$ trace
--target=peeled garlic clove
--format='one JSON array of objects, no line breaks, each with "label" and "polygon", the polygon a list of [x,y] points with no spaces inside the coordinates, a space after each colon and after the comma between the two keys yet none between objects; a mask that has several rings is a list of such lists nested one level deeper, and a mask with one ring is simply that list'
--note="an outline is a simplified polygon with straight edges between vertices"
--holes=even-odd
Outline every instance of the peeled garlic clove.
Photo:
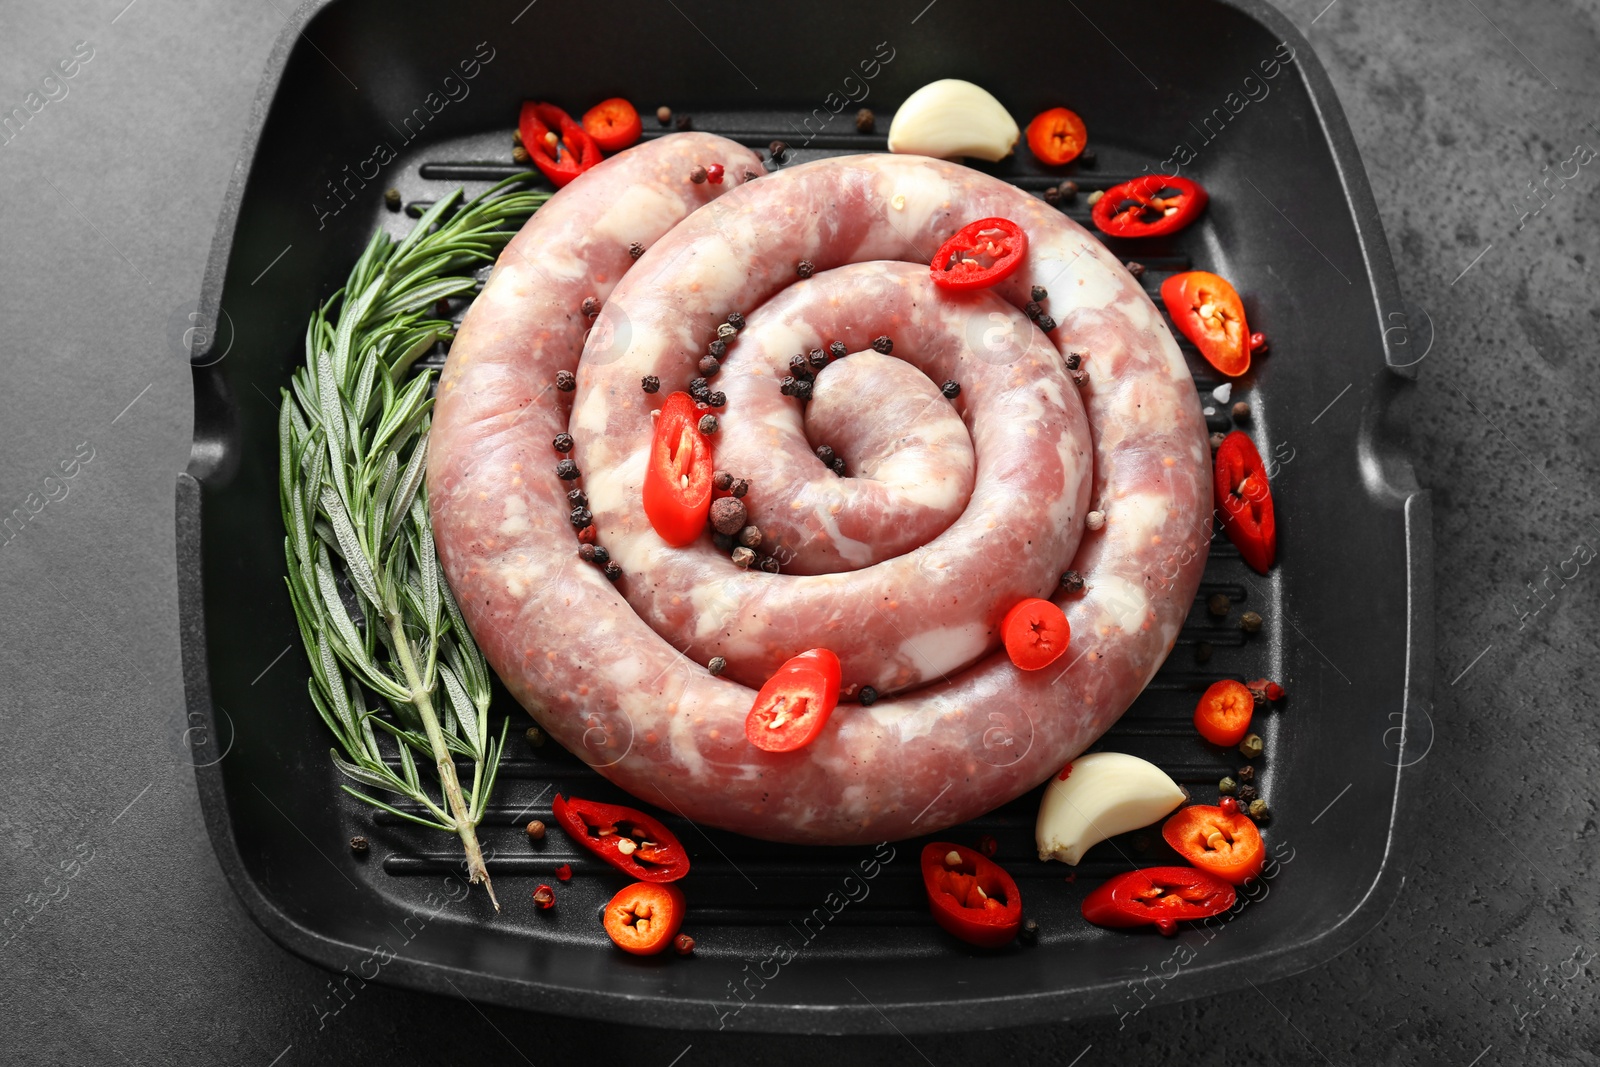
[{"label": "peeled garlic clove", "polygon": [[908,97],[895,114],[888,136],[889,152],[919,154],[942,158],[971,157],[994,162],[1010,155],[1020,136],[1020,130],[1011,116],[993,95],[973,83],[958,79],[943,79],[924,86]]},{"label": "peeled garlic clove", "polygon": [[1101,752],[1082,756],[1068,765],[1066,778],[1053,777],[1044,795],[1036,824],[1036,842],[1040,860],[1056,859],[1075,866],[1090,847],[1112,836],[1149,825],[1167,815],[1185,801],[1187,794],[1168,775],[1147,761],[1123,753]]}]

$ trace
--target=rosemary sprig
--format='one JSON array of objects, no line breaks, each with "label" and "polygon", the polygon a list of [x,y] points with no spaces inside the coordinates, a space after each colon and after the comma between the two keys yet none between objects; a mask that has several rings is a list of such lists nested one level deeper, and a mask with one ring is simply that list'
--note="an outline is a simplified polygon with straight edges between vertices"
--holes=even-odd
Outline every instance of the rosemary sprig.
[{"label": "rosemary sprig", "polygon": [[[474,271],[495,255],[550,194],[513,189],[524,177],[517,175],[463,205],[461,190],[439,200],[402,241],[377,232],[341,288],[311,318],[305,338],[306,361],[283,392],[280,421],[280,495],[285,527],[286,579],[311,667],[310,696],[344,753],[329,749],[337,768],[358,785],[408,798],[426,812],[413,815],[345,783],[348,794],[414,823],[459,835],[471,883],[482,882],[499,910],[475,832],[493,788],[506,734],[489,735],[490,675],[439,567],[426,501],[424,474],[430,427],[432,371],[410,375],[414,362],[439,340],[453,337],[452,323],[435,315],[437,301],[475,290]],[[453,761],[459,756],[472,762],[471,789],[464,792]],[[435,781],[424,784],[414,753],[432,761]],[[389,766],[385,744],[397,754],[398,773]]]}]

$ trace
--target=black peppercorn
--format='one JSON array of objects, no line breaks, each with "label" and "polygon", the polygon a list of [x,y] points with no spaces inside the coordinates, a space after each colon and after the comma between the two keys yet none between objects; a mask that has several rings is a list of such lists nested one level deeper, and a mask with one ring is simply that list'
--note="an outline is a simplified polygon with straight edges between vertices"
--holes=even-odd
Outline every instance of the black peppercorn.
[{"label": "black peppercorn", "polygon": [[707,354],[712,357],[720,361],[725,355],[727,347],[726,341],[719,338],[709,343],[707,349]]},{"label": "black peppercorn", "polygon": [[569,453],[574,446],[574,439],[569,433],[561,433],[554,438],[552,443],[555,450],[559,453]]},{"label": "black peppercorn", "polygon": [[875,116],[871,109],[863,108],[858,111],[856,116],[855,125],[858,132],[863,133],[869,133],[873,131],[875,123]]},{"label": "black peppercorn", "polygon": [[692,129],[693,124],[691,115],[683,114],[676,117],[676,129],[679,131],[687,131]]},{"label": "black peppercorn", "polygon": [[726,321],[736,330],[743,330],[745,323],[744,315],[736,311],[728,314]]},{"label": "black peppercorn", "polygon": [[588,543],[581,543],[578,552],[579,558],[586,562],[594,562],[597,549],[595,545]]},{"label": "black peppercorn", "polygon": [[1060,581],[1061,589],[1070,594],[1082,593],[1086,585],[1084,577],[1081,573],[1075,570],[1068,570],[1062,574]]},{"label": "black peppercorn", "polygon": [[564,392],[572,392],[575,388],[575,376],[571,371],[565,370],[557,371],[555,382],[557,389]]},{"label": "black peppercorn", "polygon": [[736,498],[743,498],[747,493],[750,485],[746,479],[740,478],[734,481],[730,490],[732,495]]},{"label": "black peppercorn", "polygon": [[1226,433],[1232,427],[1228,414],[1212,406],[1207,406],[1202,409],[1202,413],[1209,431]]},{"label": "black peppercorn", "polygon": [[807,381],[796,381],[794,396],[803,401],[808,401],[812,398],[814,389],[813,382]]},{"label": "black peppercorn", "polygon": [[1210,642],[1200,641],[1195,644],[1194,653],[1196,664],[1203,664],[1207,662],[1212,658],[1213,652],[1213,647]]},{"label": "black peppercorn", "polygon": [[733,481],[732,473],[722,470],[718,470],[713,472],[713,485],[715,489],[722,491],[726,491],[731,488]]},{"label": "black peppercorn", "polygon": [[790,357],[789,368],[797,380],[810,380],[814,377],[807,354],[798,353]]},{"label": "black peppercorn", "polygon": [[1039,925],[1036,920],[1030,918],[1023,921],[1019,936],[1020,943],[1027,945],[1033,945],[1037,943],[1039,936]]},{"label": "black peppercorn", "polygon": [[1042,198],[1048,203],[1053,204],[1057,204],[1061,198],[1060,189],[1053,185],[1046,188],[1041,194]]},{"label": "black peppercorn", "polygon": [[1042,305],[1036,300],[1031,300],[1023,306],[1025,313],[1030,320],[1037,321],[1043,313]]},{"label": "black peppercorn", "polygon": [[736,540],[740,546],[752,549],[759,547],[763,539],[762,533],[758,526],[750,525],[740,530]]},{"label": "black peppercorn", "polygon": [[1251,764],[1246,764],[1238,769],[1234,777],[1241,783],[1249,784],[1253,782],[1255,775],[1255,768]]},{"label": "black peppercorn", "polygon": [[606,577],[613,582],[618,581],[622,575],[622,569],[619,563],[613,560],[605,564],[604,571]]},{"label": "black peppercorn", "polygon": [[580,471],[574,460],[567,458],[559,461],[556,467],[556,472],[559,478],[565,481],[572,481],[580,476]]},{"label": "black peppercorn", "polygon": [[774,140],[769,145],[769,152],[774,162],[781,163],[788,150],[787,144],[780,140]]},{"label": "black peppercorn", "polygon": [[580,488],[573,488],[567,494],[570,505],[575,507],[580,506],[587,506],[588,499],[584,490]]},{"label": "black peppercorn", "polygon": [[959,396],[961,389],[960,384],[952,380],[948,380],[943,383],[941,389],[942,395],[948,399],[953,399]]},{"label": "black peppercorn", "polygon": [[1035,285],[1031,287],[1030,295],[1032,300],[1037,302],[1047,300],[1048,294],[1046,287]]},{"label": "black peppercorn", "polygon": [[1085,147],[1078,157],[1078,161],[1084,168],[1095,168],[1097,161],[1097,156],[1093,148]]},{"label": "black peppercorn", "polygon": [[887,355],[892,353],[893,349],[893,342],[888,336],[884,335],[876,338],[872,341],[871,346],[873,350],[881,354]]},{"label": "black peppercorn", "polygon": [[1135,261],[1131,261],[1126,264],[1126,268],[1135,279],[1139,279],[1143,277],[1146,269],[1143,264]]},{"label": "black peppercorn", "polygon": [[1071,379],[1076,387],[1081,389],[1087,386],[1089,382],[1088,375],[1081,371],[1073,371],[1071,374]]},{"label": "black peppercorn", "polygon": [[1237,790],[1236,797],[1241,804],[1247,804],[1259,797],[1259,792],[1257,788],[1250,784],[1241,784]]},{"label": "black peppercorn", "polygon": [[1069,179],[1060,183],[1058,190],[1060,195],[1063,200],[1071,200],[1076,197],[1079,191],[1079,185],[1074,181]]},{"label": "black peppercorn", "polygon": [[828,356],[820,349],[813,349],[808,354],[808,361],[812,370],[819,370],[826,366],[828,362]]},{"label": "black peppercorn", "polygon": [[866,706],[871,706],[878,698],[878,694],[875,688],[869,685],[863,685],[858,692],[858,699],[861,705]]},{"label": "black peppercorn", "polygon": [[591,318],[597,316],[601,309],[601,305],[598,299],[592,295],[584,299],[581,306],[582,313]]},{"label": "black peppercorn", "polygon": [[725,393],[721,391],[712,391],[708,393],[705,401],[709,406],[717,408],[722,408],[726,406],[727,400]]},{"label": "black peppercorn", "polygon": [[703,399],[709,392],[709,383],[707,379],[703,377],[697,377],[690,380],[688,391],[690,396],[696,399]]},{"label": "black peppercorn", "polygon": [[690,173],[690,179],[693,184],[704,184],[708,179],[708,173],[706,168],[702,166],[698,166]]},{"label": "black peppercorn", "polygon": [[1081,366],[1082,358],[1082,354],[1077,352],[1073,352],[1068,354],[1065,360],[1066,368],[1070,371],[1077,370]]},{"label": "black peppercorn", "polygon": [[385,191],[384,198],[385,204],[388,209],[392,211],[398,211],[401,205],[401,195],[398,189],[394,188],[390,188]]},{"label": "black peppercorn", "polygon": [[815,266],[809,259],[802,259],[797,265],[796,271],[799,277],[803,279],[809,278],[815,273]]},{"label": "black peppercorn", "polygon": [[660,381],[658,377],[654,375],[650,375],[642,378],[641,383],[641,387],[646,394],[654,394],[658,392],[660,387]]},{"label": "black peppercorn", "polygon": [[731,536],[717,532],[713,532],[711,539],[714,547],[721,551],[726,552],[731,550],[734,546],[734,540]]},{"label": "black peppercorn", "polygon": [[1254,611],[1247,611],[1241,616],[1240,625],[1241,629],[1247,633],[1255,633],[1260,631],[1263,621],[1261,615]]},{"label": "black peppercorn", "polygon": [[791,375],[784,377],[780,383],[780,392],[786,396],[792,396],[796,395],[796,390],[797,380]]},{"label": "black peppercorn", "polygon": [[580,529],[591,524],[593,517],[590,509],[583,507],[574,507],[570,512],[569,517],[573,526]]},{"label": "black peppercorn", "polygon": [[779,573],[780,567],[780,562],[774,557],[769,555],[760,557],[759,568],[763,571],[769,573]]},{"label": "black peppercorn", "polygon": [[609,551],[602,546],[594,545],[593,562],[602,566],[610,561]]},{"label": "black peppercorn", "polygon": [[846,465],[843,458],[836,456],[831,463],[831,467],[834,473],[842,477],[846,475]]},{"label": "black peppercorn", "polygon": [[702,375],[708,378],[715,376],[720,369],[720,361],[715,357],[709,354],[701,357],[697,364],[697,368]]},{"label": "black peppercorn", "polygon": [[707,668],[709,673],[714,676],[719,676],[726,670],[727,662],[725,658],[721,656],[716,656],[711,658],[707,664]]},{"label": "black peppercorn", "polygon": [[639,242],[632,242],[629,247],[629,254],[631,258],[636,260],[641,257],[644,252],[644,247]]},{"label": "black peppercorn", "polygon": [[1049,333],[1056,329],[1057,325],[1056,321],[1049,314],[1042,314],[1036,319],[1036,324],[1039,330],[1045,333]]},{"label": "black peppercorn", "polygon": [[700,417],[698,424],[699,432],[706,435],[715,434],[719,428],[719,421],[716,415],[708,413]]},{"label": "black peppercorn", "polygon": [[1207,601],[1207,607],[1210,614],[1217,617],[1226,617],[1231,610],[1231,599],[1224,593],[1219,592],[1211,595]]},{"label": "black peppercorn", "polygon": [[1209,435],[1209,445],[1212,452],[1218,451],[1225,440],[1225,434],[1218,432],[1214,432]]},{"label": "black peppercorn", "polygon": [[366,837],[359,835],[350,837],[349,846],[352,852],[358,854],[362,854],[367,852],[369,848],[369,843]]},{"label": "black peppercorn", "polygon": [[829,445],[818,445],[814,450],[817,457],[825,466],[831,466],[833,460],[835,455],[834,451]]},{"label": "black peppercorn", "polygon": [[841,341],[834,341],[829,346],[828,350],[831,356],[835,359],[843,358],[848,352],[847,346]]}]

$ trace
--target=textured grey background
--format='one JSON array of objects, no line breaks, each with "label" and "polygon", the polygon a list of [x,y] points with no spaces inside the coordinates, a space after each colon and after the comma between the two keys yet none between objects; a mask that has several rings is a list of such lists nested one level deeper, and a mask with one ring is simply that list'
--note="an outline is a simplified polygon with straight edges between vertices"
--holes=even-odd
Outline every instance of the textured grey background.
[{"label": "textured grey background", "polygon": [[[205,836],[185,747],[174,591],[172,484],[188,456],[191,384],[174,338],[187,323],[263,62],[289,11],[284,0],[67,0],[0,10],[0,112],[8,111],[83,39],[95,55],[0,155],[0,514],[49,489],[56,496],[0,554],[0,678],[0,917],[40,912],[0,932],[0,1060],[28,1063],[386,1064],[398,1061],[574,1063],[600,1054],[642,1064],[885,1062],[1452,1064],[1600,1063],[1600,892],[1596,880],[1596,569],[1578,545],[1600,548],[1594,476],[1600,463],[1595,350],[1600,304],[1589,261],[1600,252],[1600,159],[1579,169],[1535,216],[1530,184],[1557,172],[1579,144],[1600,149],[1600,6],[1591,0],[1285,1],[1330,72],[1360,144],[1413,320],[1434,325],[1412,421],[1420,480],[1435,490],[1438,634],[1431,749],[1412,770],[1399,846],[1406,882],[1391,913],[1345,955],[1298,977],[1262,986],[1244,972],[1228,995],[1085,1025],[956,1036],[838,1040],[687,1035],[549,1018],[370,986],[319,1030],[328,976],[265,939],[226,886]],[[63,484],[43,482],[86,441],[94,456]]]}]

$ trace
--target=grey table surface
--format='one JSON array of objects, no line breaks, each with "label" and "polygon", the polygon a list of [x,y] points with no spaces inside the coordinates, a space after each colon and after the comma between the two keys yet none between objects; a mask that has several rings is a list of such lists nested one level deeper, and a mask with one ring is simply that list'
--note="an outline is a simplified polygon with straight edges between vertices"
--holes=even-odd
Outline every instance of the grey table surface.
[{"label": "grey table surface", "polygon": [[[93,856],[61,895],[0,949],[0,1061],[22,1063],[384,1064],[409,1061],[560,1064],[616,1054],[644,1064],[864,1062],[1477,1064],[1600,1061],[1600,885],[1597,875],[1596,589],[1587,563],[1596,545],[1600,300],[1588,260],[1600,254],[1600,172],[1584,166],[1534,215],[1531,187],[1600,137],[1600,5],[1591,0],[1284,1],[1332,76],[1359,142],[1406,297],[1435,327],[1412,417],[1419,477],[1434,492],[1437,596],[1436,689],[1428,754],[1412,768],[1398,847],[1405,883],[1389,914],[1344,955],[1296,977],[1261,985],[1242,972],[1232,993],[1084,1024],[907,1039],[886,1020],[882,1037],[768,1039],[576,1022],[371,986],[337,1018],[318,1026],[328,975],[272,944],[250,920],[222,876],[203,828],[192,772],[170,740],[184,728],[175,593],[172,486],[189,453],[191,385],[172,333],[192,306],[261,69],[289,9],[275,1],[66,0],[0,9],[0,110],[9,110],[82,41],[93,57],[0,153],[0,512],[48,489],[54,497],[0,553],[6,611],[0,621],[0,912],[42,890],[63,859]],[[45,486],[64,461],[74,476]]]}]

